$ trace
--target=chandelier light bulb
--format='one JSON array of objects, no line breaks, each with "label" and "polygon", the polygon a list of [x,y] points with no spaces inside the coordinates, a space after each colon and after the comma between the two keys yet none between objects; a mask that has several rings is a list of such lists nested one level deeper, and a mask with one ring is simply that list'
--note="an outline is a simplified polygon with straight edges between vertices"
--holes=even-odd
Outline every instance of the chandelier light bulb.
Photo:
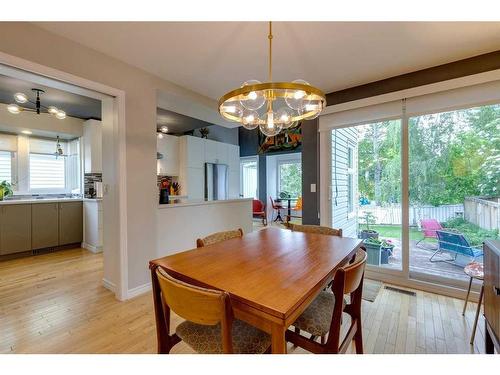
[{"label": "chandelier light bulb", "polygon": [[7,110],[11,113],[14,114],[18,114],[24,109],[16,104],[11,104],[7,106]]},{"label": "chandelier light bulb", "polygon": [[59,110],[57,107],[53,106],[49,106],[47,110],[49,114],[54,115],[58,115],[56,114],[60,111]]},{"label": "chandelier light bulb", "polygon": [[[251,110],[257,110],[261,108],[265,103],[265,98],[262,92],[251,91],[245,96],[240,100],[240,104],[246,109]],[[261,82],[257,80],[250,80],[243,83],[242,87],[253,85],[261,84]]]},{"label": "chandelier light bulb", "polygon": [[243,127],[249,130],[253,130],[254,129],[258,126],[259,120],[259,115],[256,111],[248,110],[244,110],[242,116],[242,123]]},{"label": "chandelier light bulb", "polygon": [[64,111],[60,110],[59,110],[56,115],[56,118],[61,120],[66,118],[66,113]]},{"label": "chandelier light bulb", "polygon": [[21,103],[26,103],[28,101],[28,97],[23,93],[17,93],[13,95],[16,102]]},{"label": "chandelier light bulb", "polygon": [[277,117],[278,121],[282,124],[282,128],[285,129],[289,128],[292,124],[293,123],[292,119],[292,115],[291,111],[288,108],[284,107],[277,111]]},{"label": "chandelier light bulb", "polygon": [[275,120],[275,116],[274,112],[270,111],[268,113],[267,111],[265,122],[259,125],[260,131],[265,135],[268,137],[277,136],[275,135],[279,134],[282,129],[282,124],[281,124],[276,121]]}]

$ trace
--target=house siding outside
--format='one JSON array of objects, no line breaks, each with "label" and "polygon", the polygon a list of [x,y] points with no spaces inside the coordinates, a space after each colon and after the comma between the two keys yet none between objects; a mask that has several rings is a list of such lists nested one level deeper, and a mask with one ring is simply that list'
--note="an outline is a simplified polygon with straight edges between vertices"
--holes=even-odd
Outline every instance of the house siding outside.
[{"label": "house siding outside", "polygon": [[[358,198],[358,173],[357,156],[358,152],[357,137],[357,132],[356,128],[344,128],[340,129],[332,130],[331,144],[332,150],[332,157],[331,164],[333,173],[331,183],[332,189],[331,193],[332,215],[332,227],[337,228],[342,228],[344,237],[357,237],[357,211],[359,199]],[[351,207],[349,207],[349,175],[351,178]],[[349,168],[349,147],[351,150],[351,156],[352,160],[351,164],[352,168]]]}]

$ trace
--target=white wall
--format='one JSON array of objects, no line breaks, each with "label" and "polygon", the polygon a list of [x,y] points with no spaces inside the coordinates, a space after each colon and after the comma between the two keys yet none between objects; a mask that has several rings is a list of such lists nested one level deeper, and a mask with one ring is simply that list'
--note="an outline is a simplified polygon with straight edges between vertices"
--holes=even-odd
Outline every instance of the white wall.
[{"label": "white wall", "polygon": [[[157,90],[175,95],[178,101],[184,101],[189,104],[190,111],[178,111],[196,117],[193,112],[216,115],[217,106],[214,101],[96,51],[64,38],[46,31],[29,23],[12,23],[0,23],[0,35],[9,37],[0,38],[0,52],[21,58],[121,90],[125,92],[125,110],[126,132],[125,138],[127,179],[127,194],[125,207],[120,207],[121,212],[125,211],[127,218],[127,233],[128,289],[133,289],[149,283],[148,261],[154,258],[156,251],[156,224],[157,198],[156,175],[156,128]],[[103,159],[103,164],[110,162]]]}]

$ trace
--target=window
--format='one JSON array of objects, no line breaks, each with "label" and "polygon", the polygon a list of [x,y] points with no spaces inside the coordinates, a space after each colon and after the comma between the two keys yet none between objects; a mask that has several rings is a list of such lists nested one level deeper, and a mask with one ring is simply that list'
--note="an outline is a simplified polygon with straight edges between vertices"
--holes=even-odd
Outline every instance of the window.
[{"label": "window", "polygon": [[301,161],[281,161],[278,166],[278,194],[283,192],[287,193],[294,198],[302,196],[302,176]]},{"label": "window", "polygon": [[354,190],[354,149],[350,144],[347,149],[347,194],[348,212],[349,214],[353,213],[355,207],[354,200],[354,195],[355,197]]},{"label": "window", "polygon": [[65,189],[65,168],[66,156],[59,156],[57,159],[54,155],[46,154],[42,154],[30,153],[29,158],[29,170],[30,190],[47,189]]},{"label": "window", "polygon": [[256,157],[252,157],[247,159],[241,159],[240,166],[241,191],[241,195],[245,198],[258,198],[258,161]]},{"label": "window", "polygon": [[12,153],[7,151],[0,151],[0,182],[5,181],[12,183]]}]

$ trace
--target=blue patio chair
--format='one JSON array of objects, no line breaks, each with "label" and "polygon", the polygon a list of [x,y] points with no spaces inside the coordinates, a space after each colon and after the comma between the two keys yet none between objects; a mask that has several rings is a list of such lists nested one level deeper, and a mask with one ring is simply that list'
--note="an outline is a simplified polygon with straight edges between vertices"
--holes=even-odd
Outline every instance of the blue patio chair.
[{"label": "blue patio chair", "polygon": [[[437,230],[436,232],[438,240],[438,247],[429,260],[432,262],[454,262],[457,258],[458,255],[470,256],[474,260],[483,255],[482,246],[471,246],[463,234],[441,230]],[[444,252],[453,253],[455,255],[447,259],[433,259],[436,255]]]}]

